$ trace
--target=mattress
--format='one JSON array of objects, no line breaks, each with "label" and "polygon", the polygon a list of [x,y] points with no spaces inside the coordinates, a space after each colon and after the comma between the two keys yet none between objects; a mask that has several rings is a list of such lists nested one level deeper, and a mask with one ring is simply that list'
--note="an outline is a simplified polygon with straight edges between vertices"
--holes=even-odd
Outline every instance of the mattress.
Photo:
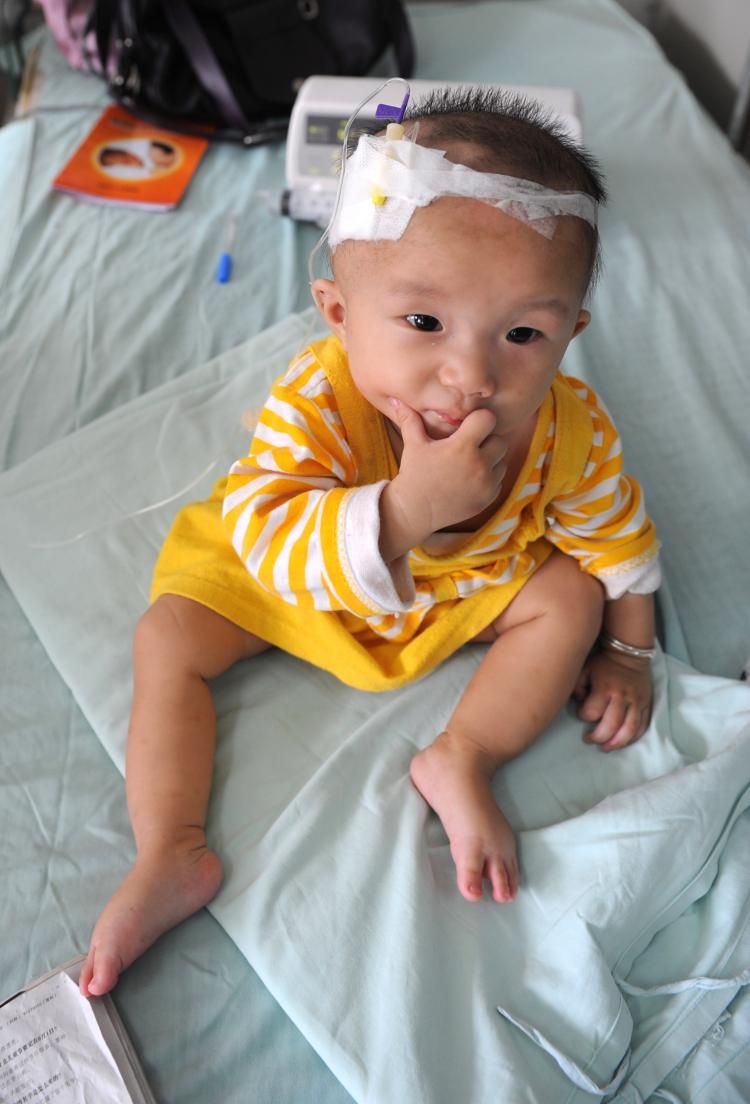
[{"label": "mattress", "polygon": [[[50,181],[105,103],[97,78],[71,72],[43,33],[41,105],[58,108],[0,130],[0,438],[6,474],[1,483],[4,650],[1,837],[4,880],[0,977],[7,993],[85,947],[95,915],[133,856],[121,776],[128,631],[146,599],[147,567],[170,509],[205,487],[245,440],[237,409],[254,406],[292,348],[317,330],[307,306],[306,258],[316,232],[271,214],[262,193],[283,186],[283,148],[212,149],[176,212],[160,215],[92,207],[50,192]],[[715,988],[623,996],[610,1066],[614,1075],[627,1045],[630,1065],[614,1092],[728,1104],[749,1094],[743,948],[743,729],[748,693],[736,680],[749,650],[750,583],[746,553],[748,482],[746,355],[750,326],[744,302],[750,252],[748,171],[703,113],[649,36],[608,0],[504,0],[484,3],[412,5],[421,78],[572,86],[580,95],[584,133],[608,173],[612,200],[602,219],[606,271],[592,301],[593,325],[573,346],[564,368],[591,381],[617,415],[629,466],[641,478],[663,542],[666,580],[659,602],[663,715],[657,750],[621,762],[622,776],[593,772],[586,795],[565,791],[566,824],[583,814],[626,816],[617,795],[699,765],[718,779],[731,754],[732,808],[723,807],[691,891],[667,914],[618,946],[618,979],[640,990],[665,982],[711,976]],[[160,940],[121,980],[115,995],[160,1100],[454,1101],[475,1069],[456,1060],[452,1083],[438,1045],[448,1024],[461,1023],[460,976],[443,977],[452,1009],[415,1028],[435,950],[451,932],[457,962],[465,962],[478,923],[453,906],[439,914],[416,973],[417,1003],[399,1002],[403,976],[384,968],[420,942],[407,906],[447,891],[444,840],[402,786],[422,716],[447,709],[478,658],[470,649],[439,674],[440,682],[413,688],[397,699],[341,694],[326,677],[282,656],[264,657],[255,682],[240,668],[221,688],[226,747],[211,814],[215,832],[237,863],[212,914],[205,910]],[[327,764],[324,794],[342,777],[350,783],[331,822],[313,816],[307,860],[322,882],[336,873],[337,846],[372,837],[367,853],[376,917],[363,906],[349,915],[378,937],[352,946],[347,924],[335,925],[325,957],[311,961],[327,899],[296,879],[291,897],[268,863],[293,837],[270,803],[255,835],[229,814],[253,761],[274,781],[274,758],[244,759],[236,720],[247,708],[288,739],[301,773],[283,799],[302,824],[317,806],[297,798],[321,762]],[[492,1066],[498,1099],[536,1099],[563,1067],[516,1024],[508,1001],[497,1015],[516,1070],[509,1082]],[[344,717],[341,725],[322,724],[306,758],[293,741],[293,714],[278,710],[290,678],[319,717]],[[384,815],[418,865],[384,871],[378,847]],[[234,275],[228,285],[215,284],[214,272],[228,213],[237,217]],[[398,718],[392,747],[378,772],[372,716]],[[539,769],[558,770],[557,732],[539,748]],[[107,598],[85,568],[88,547],[95,565],[108,559]],[[528,856],[546,822],[523,822]],[[696,949],[702,931],[719,932],[724,955],[711,961],[717,938]],[[352,755],[372,750],[369,773],[358,778]],[[567,1078],[570,1099],[592,1099],[592,1090]],[[335,969],[342,953],[359,956],[361,971]],[[114,563],[127,586],[121,602],[110,584]],[[373,954],[391,930],[399,940],[384,958]],[[477,1058],[494,1050],[484,1024]],[[471,1100],[492,1099],[485,1081]],[[559,739],[576,729],[566,716]]]}]

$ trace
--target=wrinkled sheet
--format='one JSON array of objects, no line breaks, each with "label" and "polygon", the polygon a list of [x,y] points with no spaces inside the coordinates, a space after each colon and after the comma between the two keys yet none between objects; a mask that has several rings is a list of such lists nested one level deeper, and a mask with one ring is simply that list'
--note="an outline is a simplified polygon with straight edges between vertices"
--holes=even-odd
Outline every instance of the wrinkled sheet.
[{"label": "wrinkled sheet", "polygon": [[[608,0],[504,0],[497,2],[412,6],[421,77],[569,85],[580,92],[585,133],[607,169],[613,199],[602,220],[606,262],[590,328],[572,348],[566,370],[590,378],[616,413],[630,465],[642,479],[665,546],[667,583],[660,597],[661,638],[670,653],[710,673],[734,677],[747,659],[750,611],[746,354],[750,330],[744,295],[750,269],[747,166],[732,154],[648,36]],[[49,192],[50,180],[96,117],[97,108],[54,113],[0,130],[0,447],[8,467],[167,380],[174,381],[306,304],[304,260],[316,233],[268,215],[258,191],[282,187],[283,150],[213,149],[174,215],[158,216],[93,208]],[[127,641],[146,594],[143,574],[117,574],[124,598],[101,591],[71,617],[64,600],[65,558],[47,560],[37,596],[28,580],[40,571],[39,556],[5,543],[12,514],[0,503],[0,543],[15,593],[0,585],[3,649],[0,829],[2,869],[0,975],[8,992],[82,948],[98,908],[125,871],[132,851],[120,777],[89,727],[93,716],[116,760],[121,754]],[[160,1099],[202,1104],[206,1099],[340,1102],[350,1098],[340,1082],[374,1100],[379,1065],[370,1073],[357,1057],[359,1021],[348,1027],[354,980],[333,973],[345,1010],[332,1043],[308,1019],[309,995],[274,991],[323,1054],[332,1056],[333,1078],[210,915],[204,911],[161,940],[121,981],[116,995]],[[637,1078],[618,1091],[631,1104],[661,1078],[665,1099],[733,1104],[750,1098],[747,989],[622,996],[635,1023],[630,1041]],[[291,731],[297,714],[288,708],[290,677],[336,731],[312,736],[296,782],[348,740],[374,740],[396,728],[404,745],[384,758],[381,777],[394,786],[393,815],[403,815],[402,839],[441,859],[435,821],[422,822],[403,778],[409,745],[428,739],[448,701],[426,684],[423,696],[369,720],[385,699],[342,700],[340,688],[291,660],[268,656],[258,661],[260,690],[241,668],[222,685],[222,731],[232,730],[247,699],[267,731]],[[702,849],[707,873],[678,898],[685,912],[662,928],[635,961],[630,981],[684,979],[694,966],[727,979],[735,967],[727,946],[739,905],[736,851],[747,813],[737,820],[722,838],[718,810]],[[213,448],[176,469],[161,455],[133,485],[90,487],[74,510],[55,495],[41,526],[48,540],[65,538],[171,495],[199,476],[216,456],[245,446],[236,410],[260,399],[263,371],[237,397],[230,425],[217,425]],[[631,759],[633,786],[683,760],[683,740],[708,728],[712,734],[682,768],[696,768],[707,756],[706,784],[719,778],[730,733],[739,727],[736,683],[704,681],[667,659],[658,667],[665,700],[697,699],[717,705],[672,727],[656,760]],[[333,933],[344,947],[391,911],[411,933],[409,897],[388,898],[392,883],[376,854],[370,883],[352,893],[354,929],[342,918]],[[70,72],[45,43],[43,98],[53,106],[105,102],[98,80]],[[94,688],[68,690],[76,634],[109,644],[121,625],[110,671]],[[431,1092],[430,1062],[452,1024],[464,1036],[474,1023],[438,1006],[431,991],[427,1029],[410,1061],[429,1075],[420,1092]],[[244,761],[264,763],[261,751],[229,737],[211,819],[223,849],[223,793]],[[229,210],[239,214],[233,282],[219,289],[212,275]],[[155,404],[167,441],[205,432],[178,390],[171,413]],[[535,1067],[551,1060],[503,1016],[502,1038]],[[389,1009],[375,1004],[368,1030],[381,1067],[389,1044]],[[267,775],[280,791],[259,807],[259,823],[266,826],[290,790],[282,763]],[[230,926],[241,909],[243,870],[231,867],[223,906]],[[332,882],[334,826],[321,826],[320,855],[311,864]],[[624,1015],[589,1074],[610,1077],[609,1057],[626,1036]],[[43,474],[47,483],[73,475],[82,441]],[[478,657],[467,652],[446,672],[455,698]],[[122,553],[122,530],[109,525],[103,554],[111,565]],[[126,530],[142,556],[159,542],[157,530]],[[366,993],[376,999],[383,963],[368,961]],[[328,786],[344,817],[352,806],[328,768]],[[571,813],[596,829],[600,814],[585,802]],[[608,777],[587,792],[592,801],[621,782]],[[469,967],[471,994],[485,970],[474,954]],[[567,715],[560,730],[576,749],[579,730]],[[66,618],[64,640],[52,643],[48,623]],[[350,841],[363,822],[355,813],[339,837]],[[101,466],[123,462],[100,443]],[[668,1065],[700,1036],[701,1040],[678,1068]],[[439,979],[453,958],[432,956]],[[506,1100],[502,1077],[486,1098]],[[394,1007],[394,1023],[415,1005],[403,1001]],[[448,860],[442,852],[442,884],[450,890]],[[612,967],[613,945],[606,943],[600,961]],[[454,1099],[476,1099],[464,1083]],[[298,945],[284,905],[289,943]],[[482,1003],[483,1034],[493,1020]],[[495,966],[486,992],[500,986]],[[240,358],[217,371],[239,372]],[[538,853],[523,844],[535,871]],[[397,1043],[398,1069],[409,1062]]]}]

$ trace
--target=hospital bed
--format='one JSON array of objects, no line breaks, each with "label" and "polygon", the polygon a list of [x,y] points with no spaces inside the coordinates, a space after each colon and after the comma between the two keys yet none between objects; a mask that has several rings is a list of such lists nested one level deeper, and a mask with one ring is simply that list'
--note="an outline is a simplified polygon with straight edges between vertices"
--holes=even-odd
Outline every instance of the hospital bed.
[{"label": "hospital bed", "polygon": [[[570,1104],[611,1098],[622,1104],[739,1104],[750,1099],[750,862],[750,691],[739,677],[750,652],[750,481],[748,353],[750,346],[750,173],[645,32],[611,0],[490,0],[411,6],[420,78],[573,87],[579,95],[584,134],[607,173],[612,198],[601,221],[605,263],[589,329],[571,346],[564,369],[593,383],[617,417],[629,468],[641,479],[664,547],[654,721],[638,746],[607,757],[584,744],[572,709],[498,781],[498,794],[518,830],[525,883],[516,906],[468,905],[456,893],[445,836],[408,781],[408,760],[434,735],[481,657],[481,647],[465,649],[422,683],[385,695],[359,694],[288,657],[270,653],[236,668],[218,683],[219,749],[208,833],[226,862],[227,882],[213,905],[165,936],[125,973],[114,994],[158,1099],[166,1104],[240,1103]],[[41,30],[39,113],[0,130],[0,546],[3,677],[0,695],[0,991],[6,994],[84,949],[98,911],[129,866],[133,852],[121,774],[129,692],[129,641],[160,541],[178,504],[203,494],[247,444],[246,422],[294,351],[321,331],[309,306],[305,261],[317,231],[273,214],[262,194],[284,187],[283,147],[211,149],[177,211],[166,215],[94,207],[50,191],[50,182],[100,112],[106,97],[97,78],[70,71]],[[213,275],[229,214],[237,221],[232,280],[219,286]]]}]

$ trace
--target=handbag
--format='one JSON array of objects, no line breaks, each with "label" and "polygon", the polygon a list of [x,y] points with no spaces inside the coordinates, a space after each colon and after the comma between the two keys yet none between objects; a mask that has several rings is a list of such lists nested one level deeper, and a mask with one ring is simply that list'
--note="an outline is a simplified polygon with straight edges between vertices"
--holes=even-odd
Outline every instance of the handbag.
[{"label": "handbag", "polygon": [[82,36],[84,42],[94,39],[96,49],[89,66],[106,77],[111,96],[129,111],[157,125],[218,140],[237,141],[249,146],[284,137],[295,96],[305,77],[315,74],[364,76],[387,47],[393,45],[400,76],[410,76],[414,66],[414,44],[406,13],[400,0],[93,0]]}]

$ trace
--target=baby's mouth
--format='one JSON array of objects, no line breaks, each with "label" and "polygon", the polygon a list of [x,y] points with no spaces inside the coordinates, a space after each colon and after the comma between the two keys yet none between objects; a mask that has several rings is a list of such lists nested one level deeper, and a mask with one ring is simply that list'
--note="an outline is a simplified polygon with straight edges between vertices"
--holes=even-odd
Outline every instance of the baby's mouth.
[{"label": "baby's mouth", "polygon": [[457,414],[453,412],[435,409],[427,412],[433,414],[441,421],[454,427],[460,426],[466,415]]},{"label": "baby's mouth", "polygon": [[437,440],[447,438],[457,432],[464,419],[463,416],[457,416],[455,412],[442,411],[430,408],[422,412],[422,418],[424,426],[429,436]]}]

